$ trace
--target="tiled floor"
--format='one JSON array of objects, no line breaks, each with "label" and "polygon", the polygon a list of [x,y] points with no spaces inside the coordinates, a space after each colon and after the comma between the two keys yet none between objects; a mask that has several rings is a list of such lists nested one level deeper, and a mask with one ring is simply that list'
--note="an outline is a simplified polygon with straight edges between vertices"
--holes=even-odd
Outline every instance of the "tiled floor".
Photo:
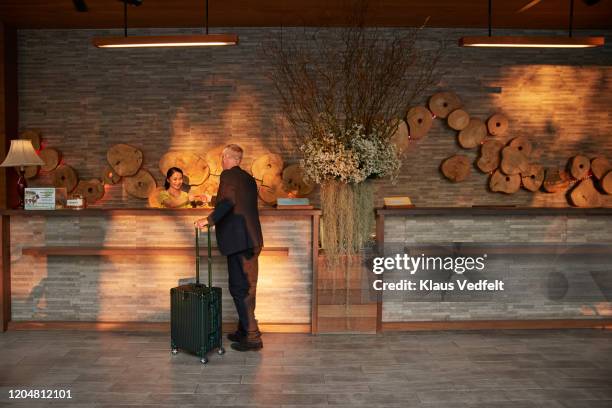
[{"label": "tiled floor", "polygon": [[[229,349],[225,356],[211,355],[209,365],[202,366],[197,357],[181,353],[173,357],[169,351],[169,339],[167,334],[30,331],[0,333],[0,406],[36,406],[105,407],[128,406],[184,407],[201,406],[244,406],[287,407],[291,406],[376,407],[551,407],[583,408],[612,407],[612,332],[599,330],[539,331],[516,331],[388,333],[381,335],[319,335],[264,334],[265,348],[260,352],[239,353]],[[71,391],[72,400],[8,400],[11,389],[62,389]]]}]

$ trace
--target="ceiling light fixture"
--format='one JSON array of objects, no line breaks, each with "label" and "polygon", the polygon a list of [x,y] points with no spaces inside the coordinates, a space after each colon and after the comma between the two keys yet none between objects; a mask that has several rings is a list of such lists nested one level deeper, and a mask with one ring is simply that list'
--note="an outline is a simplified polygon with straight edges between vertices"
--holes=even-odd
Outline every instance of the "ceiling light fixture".
[{"label": "ceiling light fixture", "polygon": [[208,0],[205,0],[206,13],[205,22],[205,34],[197,35],[142,36],[127,36],[127,7],[128,3],[138,6],[142,3],[142,0],[121,0],[124,4],[124,37],[98,37],[92,39],[93,45],[99,48],[127,48],[150,47],[189,47],[212,46],[238,45],[238,35],[234,34],[209,34],[209,28],[208,19],[209,13]]},{"label": "ceiling light fixture", "polygon": [[573,0],[570,0],[569,37],[559,36],[492,36],[491,20],[492,0],[488,0],[488,36],[467,36],[459,39],[459,46],[464,47],[498,47],[521,48],[591,48],[603,46],[605,42],[604,37],[572,37],[573,23]]}]

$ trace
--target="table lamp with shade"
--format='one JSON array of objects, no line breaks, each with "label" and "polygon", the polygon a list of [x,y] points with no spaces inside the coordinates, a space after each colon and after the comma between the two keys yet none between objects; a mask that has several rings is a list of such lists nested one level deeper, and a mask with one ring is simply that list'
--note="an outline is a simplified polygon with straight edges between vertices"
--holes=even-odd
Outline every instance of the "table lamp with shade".
[{"label": "table lamp with shade", "polygon": [[10,149],[4,161],[0,165],[0,167],[15,167],[18,174],[17,189],[19,196],[19,208],[23,209],[24,205],[24,194],[27,183],[24,174],[25,166],[44,165],[44,161],[38,156],[32,144],[31,140],[25,139],[17,139],[15,140],[11,140]]}]

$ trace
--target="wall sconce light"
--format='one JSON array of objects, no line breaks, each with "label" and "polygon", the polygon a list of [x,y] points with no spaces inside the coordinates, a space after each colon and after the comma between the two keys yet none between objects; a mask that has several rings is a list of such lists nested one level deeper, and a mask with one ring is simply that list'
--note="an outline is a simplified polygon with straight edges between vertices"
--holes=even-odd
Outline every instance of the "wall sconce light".
[{"label": "wall sconce light", "polygon": [[[488,36],[467,36],[459,39],[459,47],[498,47],[521,48],[591,48],[603,46],[605,42],[604,37],[572,37],[573,19],[573,0],[570,0],[570,10],[569,33],[569,37],[559,36],[492,36],[491,22],[492,0],[488,0]],[[519,12],[527,8],[523,7]]]},{"label": "wall sconce light", "polygon": [[195,35],[146,36],[127,36],[127,7],[128,3],[138,6],[142,4],[142,0],[121,0],[124,4],[124,37],[97,37],[92,39],[93,46],[100,48],[130,48],[153,47],[189,47],[212,46],[238,45],[238,35],[234,34],[209,34],[208,16],[209,16],[208,0],[205,0],[206,13],[205,26],[205,34]]}]

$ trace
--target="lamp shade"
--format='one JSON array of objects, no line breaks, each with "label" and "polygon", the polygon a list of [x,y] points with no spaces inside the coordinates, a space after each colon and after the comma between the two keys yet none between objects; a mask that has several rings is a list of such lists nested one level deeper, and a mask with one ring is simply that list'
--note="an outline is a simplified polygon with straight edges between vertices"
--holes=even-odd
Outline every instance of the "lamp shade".
[{"label": "lamp shade", "polygon": [[44,161],[37,155],[31,141],[27,139],[14,139],[16,140],[11,140],[10,149],[4,161],[0,165],[0,167],[19,167],[37,165],[43,165]]}]

